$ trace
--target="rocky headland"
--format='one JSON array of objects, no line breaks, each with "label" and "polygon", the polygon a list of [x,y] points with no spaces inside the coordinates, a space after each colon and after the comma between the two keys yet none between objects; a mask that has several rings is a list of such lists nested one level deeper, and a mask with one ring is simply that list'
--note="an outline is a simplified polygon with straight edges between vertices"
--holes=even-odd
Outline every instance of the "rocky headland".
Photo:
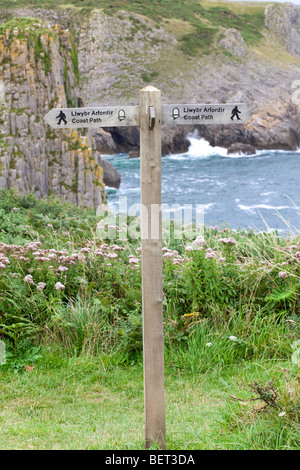
[{"label": "rocky headland", "polygon": [[105,198],[105,185],[119,187],[120,176],[104,156],[120,152],[129,152],[132,157],[139,156],[139,128],[100,128],[87,131],[66,130],[55,133],[42,119],[53,107],[96,106],[126,104],[138,105],[140,89],[149,83],[161,89],[163,103],[246,103],[253,116],[243,125],[162,126],[162,154],[185,152],[189,145],[187,136],[193,132],[209,141],[211,145],[225,147],[231,152],[251,153],[258,149],[273,149],[296,150],[300,141],[300,8],[291,4],[268,3],[257,6],[242,4],[205,2],[195,17],[181,15],[157,18],[128,9],[111,11],[67,5],[55,9],[18,7],[0,10],[0,111],[1,115],[0,158],[0,187],[15,187],[22,192],[33,191],[39,198],[52,193],[73,203],[97,207]]}]

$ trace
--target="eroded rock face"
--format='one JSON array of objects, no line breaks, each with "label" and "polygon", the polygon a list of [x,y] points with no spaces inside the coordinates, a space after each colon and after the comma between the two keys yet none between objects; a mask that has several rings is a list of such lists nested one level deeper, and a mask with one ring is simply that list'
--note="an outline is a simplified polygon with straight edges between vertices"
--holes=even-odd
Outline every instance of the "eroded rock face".
[{"label": "eroded rock face", "polygon": [[240,142],[236,142],[236,143],[231,145],[228,149],[228,154],[238,154],[253,155],[256,153],[256,149],[252,146],[248,144],[244,144]]},{"label": "eroded rock face", "polygon": [[[178,43],[173,34],[162,27],[156,30],[149,20],[125,12],[110,18],[97,9],[80,27],[78,48],[79,66],[82,76],[82,96],[86,105],[127,104],[139,104],[139,90],[148,83],[143,78],[149,79],[151,84],[161,89],[163,103],[246,103],[253,114],[252,118],[245,125],[231,126],[197,126],[199,136],[207,139],[213,145],[219,145],[228,147],[237,141],[254,146],[258,149],[297,149],[300,141],[298,111],[292,100],[292,84],[300,77],[300,65],[294,57],[285,55],[287,47],[282,44],[282,36],[290,37],[288,49],[291,53],[296,52],[295,39],[300,32],[297,20],[300,8],[271,5],[266,8],[266,28],[262,42],[264,46],[260,49],[247,46],[240,32],[233,28],[225,29],[217,45],[219,54],[215,56],[204,56],[188,61],[178,51]],[[107,151],[108,138],[99,133],[98,150],[103,153],[130,152],[132,156],[138,155],[139,139],[138,128],[105,129],[113,138]],[[191,130],[186,126],[170,128],[164,126],[162,133],[162,153],[182,153],[188,146],[187,136]],[[158,75],[151,77],[152,64],[161,64]],[[135,27],[135,22],[129,18],[134,18],[140,23],[135,33],[130,33]],[[283,13],[284,21],[280,19]],[[224,55],[223,51],[230,53]]]},{"label": "eroded rock face", "polygon": [[224,38],[219,42],[219,45],[225,49],[228,52],[234,56],[241,57],[245,55],[246,53],[247,47],[243,38],[240,32],[233,28],[229,28],[231,29],[226,30],[224,34]]},{"label": "eroded rock face", "polygon": [[118,189],[120,186],[121,181],[121,177],[119,173],[114,167],[112,163],[108,161],[104,156],[97,152],[96,156],[97,160],[97,161],[103,169],[103,181],[106,186],[111,187]]},{"label": "eroded rock face", "polygon": [[293,54],[300,56],[300,9],[294,5],[290,4],[281,5],[273,3],[267,6],[265,10],[265,24],[269,30],[281,37],[288,51]]},{"label": "eroded rock face", "polygon": [[[23,192],[30,191],[40,197],[52,193],[77,204],[97,206],[105,196],[103,174],[96,151],[100,154],[130,152],[132,156],[139,156],[139,128],[118,128],[96,129],[82,136],[76,130],[53,131],[42,119],[54,107],[77,106],[138,105],[140,88],[150,83],[161,89],[163,103],[246,103],[254,115],[245,125],[211,126],[197,126],[198,135],[207,139],[211,144],[228,148],[237,142],[259,149],[297,149],[300,141],[300,107],[292,98],[296,91],[293,86],[300,77],[299,43],[299,8],[292,5],[267,5],[265,12],[265,25],[263,47],[250,48],[236,29],[232,28],[222,31],[223,36],[215,46],[222,45],[215,55],[205,55],[189,60],[179,49],[176,36],[162,25],[158,28],[150,19],[126,12],[111,17],[98,10],[83,15],[62,9],[58,10],[26,9],[18,12],[23,19],[0,29],[0,112],[1,126],[0,149],[0,187],[15,187]],[[185,152],[189,147],[188,135],[196,127],[180,126],[162,126],[162,154]],[[78,56],[66,28],[74,27]],[[36,15],[50,23],[34,19],[26,25],[27,17]],[[74,67],[78,57],[79,88]]]},{"label": "eroded rock face", "polygon": [[102,169],[94,157],[91,138],[81,136],[76,130],[54,130],[44,123],[44,117],[51,108],[64,107],[77,104],[78,89],[70,52],[72,48],[69,34],[58,26],[51,28],[49,24],[34,18],[28,19],[24,18],[2,25],[0,32],[0,100],[1,130],[0,153],[0,187],[5,188],[14,187],[22,193],[31,192],[40,198],[50,194],[54,194],[74,204],[97,207],[105,198],[104,185],[102,179]]}]

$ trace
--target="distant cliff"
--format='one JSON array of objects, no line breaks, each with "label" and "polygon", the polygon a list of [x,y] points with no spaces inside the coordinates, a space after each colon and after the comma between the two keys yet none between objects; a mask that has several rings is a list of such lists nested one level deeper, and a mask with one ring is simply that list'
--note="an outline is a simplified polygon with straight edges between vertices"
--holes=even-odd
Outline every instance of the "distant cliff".
[{"label": "distant cliff", "polygon": [[[193,130],[197,130],[199,136],[205,137],[213,145],[220,145],[228,148],[238,143],[250,145],[258,149],[297,149],[300,141],[300,125],[298,104],[293,102],[293,84],[300,79],[300,7],[274,4],[264,5],[224,3],[224,8],[209,1],[198,17],[208,26],[198,31],[193,23],[178,19],[166,19],[157,24],[150,18],[124,11],[113,16],[104,14],[102,10],[95,10],[86,17],[79,27],[78,52],[82,82],[81,93],[83,101],[89,105],[105,103],[138,103],[138,91],[149,82],[161,89],[164,103],[210,103],[245,102],[254,115],[244,126],[225,126],[163,127],[163,153],[183,152],[187,147],[186,135]],[[112,152],[138,148],[138,133],[133,129],[114,128],[109,130],[113,138],[114,147]],[[102,140],[100,131],[96,140],[99,151],[106,146],[107,136]]]},{"label": "distant cliff", "polygon": [[96,162],[93,149],[91,148],[92,140],[87,136],[82,136],[74,130],[63,130],[55,131],[45,124],[43,118],[52,107],[76,106],[79,94],[76,50],[70,38],[69,34],[58,25],[52,27],[44,21],[32,18],[12,19],[0,26],[0,109],[1,129],[0,152],[0,187],[5,188],[14,187],[23,193],[30,191],[40,198],[49,194],[54,194],[75,204],[90,206],[97,206],[106,199],[101,166]]},{"label": "distant cliff", "polygon": [[107,172],[109,184],[119,187],[119,177],[103,164],[103,153],[130,152],[139,155],[139,128],[111,128],[94,130],[83,135],[72,130],[54,131],[42,120],[50,108],[62,106],[122,105],[139,104],[139,90],[149,83],[161,90],[163,103],[214,103],[245,102],[254,115],[243,126],[163,126],[162,147],[164,154],[183,152],[188,148],[187,134],[194,131],[214,145],[232,148],[281,149],[297,149],[300,141],[300,100],[293,99],[300,83],[300,8],[290,4],[221,3],[189,1],[161,2],[158,9],[151,3],[122,1],[122,10],[115,4],[100,0],[98,9],[88,6],[96,3],[86,0],[60,5],[52,9],[18,6],[21,1],[15,0],[13,9],[0,9],[0,187],[15,187],[24,192],[31,191],[39,197],[52,193],[77,204],[96,206],[105,199],[103,172],[101,162]]}]

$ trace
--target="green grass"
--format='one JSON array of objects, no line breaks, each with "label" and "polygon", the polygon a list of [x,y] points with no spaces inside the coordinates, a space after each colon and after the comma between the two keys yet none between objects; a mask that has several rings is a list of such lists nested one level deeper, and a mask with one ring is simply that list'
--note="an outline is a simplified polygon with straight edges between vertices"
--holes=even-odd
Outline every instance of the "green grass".
[{"label": "green grass", "polygon": [[[110,16],[120,16],[120,9],[151,19],[158,25],[162,25],[164,21],[176,20],[192,27],[192,31],[184,34],[180,37],[180,49],[188,56],[194,56],[198,54],[209,53],[214,50],[213,44],[218,32],[220,32],[225,28],[235,28],[239,30],[247,44],[251,46],[257,45],[263,36],[262,32],[264,27],[264,6],[260,6],[254,9],[250,7],[237,12],[234,5],[224,5],[208,3],[203,6],[198,0],[179,0],[175,2],[171,0],[154,0],[150,3],[139,0],[118,0],[112,3],[107,0],[73,0],[69,5],[79,8],[74,10],[82,19],[82,13],[87,14],[95,8],[102,8],[104,12]],[[43,3],[45,8],[67,8],[63,1],[55,2],[48,0]],[[133,23],[132,33],[133,35],[141,28],[146,26],[139,22],[134,16],[129,17]],[[40,2],[32,1],[25,5],[40,6]],[[17,0],[16,5],[23,6],[23,0]],[[5,6],[7,2],[1,1],[0,6]],[[76,63],[73,68],[76,72]]]},{"label": "green grass", "polygon": [[[96,225],[110,222],[90,209],[75,207],[51,197],[40,201],[31,195],[21,196],[14,191],[0,190],[0,338],[6,345],[6,363],[0,366],[0,419],[5,426],[0,427],[0,448],[69,449],[143,449],[142,305],[139,239],[115,240],[114,232],[100,233]],[[167,238],[163,248],[163,302],[166,378],[167,449],[297,449],[299,445],[300,398],[298,375],[300,326],[299,279],[299,233],[282,239],[277,233],[234,232],[229,228],[207,227],[195,240]],[[263,414],[252,409],[254,405],[263,407],[272,390],[276,390],[276,396]],[[260,395],[254,399],[249,382]]]},{"label": "green grass", "polygon": [[[27,449],[44,450],[61,449],[106,450],[113,449],[138,450],[144,448],[143,364],[124,367],[117,366],[95,357],[62,357],[48,351],[32,370],[16,374],[8,371],[0,372],[0,449]],[[283,395],[285,388],[284,377],[277,365],[286,366],[291,364],[270,361],[246,363],[241,367],[217,368],[205,374],[188,374],[176,371],[167,362],[165,372],[166,433],[166,449],[179,450],[250,450],[299,449],[299,420],[289,420],[289,416],[279,417],[279,411],[260,414],[253,413],[254,402],[247,402],[249,395],[237,385],[240,381],[249,382],[256,380],[266,383],[275,377],[278,388]],[[244,400],[241,404],[230,397],[235,396]]]},{"label": "green grass", "polygon": [[17,39],[26,41],[28,45],[33,47],[35,63],[39,60],[41,60],[42,66],[46,74],[50,72],[52,63],[50,54],[47,48],[45,49],[41,39],[41,34],[47,34],[48,38],[54,34],[45,27],[43,21],[36,18],[29,18],[25,17],[23,18],[14,18],[0,25],[0,35],[4,34],[6,30],[8,30],[10,40]]}]

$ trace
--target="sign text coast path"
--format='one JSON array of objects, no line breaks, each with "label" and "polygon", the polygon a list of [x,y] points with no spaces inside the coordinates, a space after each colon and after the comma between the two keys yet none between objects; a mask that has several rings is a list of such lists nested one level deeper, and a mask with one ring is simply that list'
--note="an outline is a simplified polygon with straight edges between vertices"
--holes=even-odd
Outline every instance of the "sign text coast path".
[{"label": "sign text coast path", "polygon": [[134,126],[139,126],[140,121],[139,110],[139,106],[108,106],[106,107],[69,108],[55,108],[48,112],[44,119],[53,128],[82,128],[105,127]]}]

